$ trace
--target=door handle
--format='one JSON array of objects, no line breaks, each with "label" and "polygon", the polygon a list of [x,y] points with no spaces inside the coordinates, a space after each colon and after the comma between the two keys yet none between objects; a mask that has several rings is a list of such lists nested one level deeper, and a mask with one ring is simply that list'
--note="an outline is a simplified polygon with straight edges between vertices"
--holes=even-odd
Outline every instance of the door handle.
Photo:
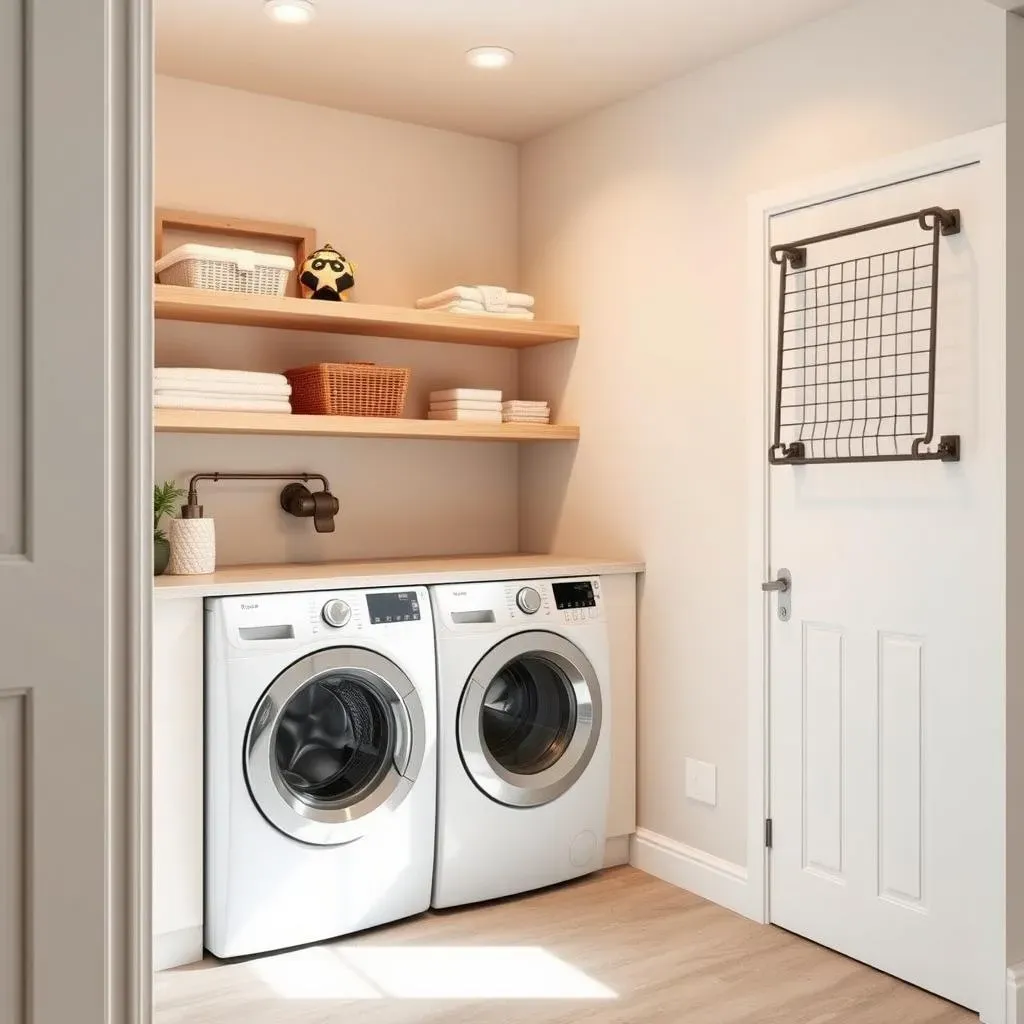
[{"label": "door handle", "polygon": [[778,594],[778,600],[777,613],[780,620],[785,622],[790,619],[792,611],[791,601],[792,589],[792,576],[789,570],[785,568],[779,568],[776,579],[761,583],[762,592],[770,593],[774,592]]}]

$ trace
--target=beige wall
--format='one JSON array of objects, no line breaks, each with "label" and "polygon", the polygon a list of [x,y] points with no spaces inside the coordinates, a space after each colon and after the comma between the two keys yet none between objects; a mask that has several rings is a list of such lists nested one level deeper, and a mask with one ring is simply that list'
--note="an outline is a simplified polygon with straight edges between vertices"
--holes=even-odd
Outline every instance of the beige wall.
[{"label": "beige wall", "polygon": [[[156,94],[156,201],[160,205],[308,225],[358,263],[356,296],[362,301],[410,306],[416,298],[459,282],[517,283],[518,175],[516,147],[456,134],[160,76]],[[291,519],[278,509],[273,485],[208,484],[201,494],[208,513],[217,519],[219,564],[430,554],[515,551],[518,543],[516,446],[435,442],[157,435],[155,476],[182,480],[197,470],[308,470],[326,473],[343,505],[335,535],[316,535],[310,522]],[[277,370],[321,360],[365,359],[414,369],[407,415],[424,415],[428,390],[455,385],[495,386],[514,394],[518,363],[510,351],[159,322],[157,326],[157,365],[192,365]]]},{"label": "beige wall", "polygon": [[[865,0],[840,13],[571,125],[524,147],[521,160],[522,282],[554,317],[580,320],[584,333],[576,351],[554,346],[532,352],[520,365],[522,391],[551,397],[564,418],[582,423],[584,436],[576,453],[524,448],[520,455],[522,549],[639,556],[648,562],[640,620],[639,742],[639,826],[738,864],[746,863],[747,605],[749,589],[747,543],[749,421],[744,407],[748,282],[747,196],[1005,120],[1005,14],[977,0]],[[682,796],[686,755],[718,765],[718,808],[691,803]]]}]

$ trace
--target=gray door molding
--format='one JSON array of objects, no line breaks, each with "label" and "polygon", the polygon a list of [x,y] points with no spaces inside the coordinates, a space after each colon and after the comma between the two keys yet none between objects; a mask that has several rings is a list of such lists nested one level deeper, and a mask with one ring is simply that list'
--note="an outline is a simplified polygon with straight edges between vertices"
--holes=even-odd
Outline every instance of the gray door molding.
[{"label": "gray door molding", "polygon": [[[599,682],[593,666],[579,647],[560,635],[543,631],[530,631],[512,635],[491,648],[474,668],[461,696],[458,714],[458,743],[464,766],[473,782],[488,796],[500,803],[513,807],[539,806],[558,798],[570,789],[585,771],[592,758],[600,736],[603,706]],[[553,764],[536,773],[524,774],[512,772],[497,761],[489,750],[482,731],[482,714],[487,690],[502,669],[526,655],[548,663],[562,681],[574,710],[571,737],[563,752]]]},{"label": "gray door molding", "polygon": [[150,0],[1,0],[0,10],[0,400],[3,439],[0,449],[0,565],[0,640],[8,689],[0,695],[0,835],[0,905],[16,890],[15,918],[0,924],[0,989],[0,1019],[6,1024],[118,1024],[150,1021],[149,758],[150,605],[152,594],[151,514],[152,220],[150,131],[152,78]]}]

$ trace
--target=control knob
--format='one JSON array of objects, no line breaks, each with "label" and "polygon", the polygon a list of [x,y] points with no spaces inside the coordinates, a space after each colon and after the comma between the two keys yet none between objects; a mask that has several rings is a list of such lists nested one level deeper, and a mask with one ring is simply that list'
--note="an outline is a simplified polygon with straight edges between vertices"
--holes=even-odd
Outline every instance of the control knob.
[{"label": "control knob", "polygon": [[526,614],[531,615],[539,611],[541,607],[541,597],[539,593],[535,588],[529,587],[525,587],[520,589],[516,597],[516,602],[520,610]]},{"label": "control knob", "polygon": [[351,607],[345,601],[338,599],[332,599],[324,605],[321,613],[324,620],[328,625],[338,628],[344,627],[350,621],[352,614]]}]

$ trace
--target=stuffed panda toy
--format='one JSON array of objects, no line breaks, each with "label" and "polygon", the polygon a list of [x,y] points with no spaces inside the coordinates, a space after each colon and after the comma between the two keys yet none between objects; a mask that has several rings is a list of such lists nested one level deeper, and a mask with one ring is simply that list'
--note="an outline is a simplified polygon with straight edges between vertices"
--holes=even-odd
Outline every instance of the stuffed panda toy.
[{"label": "stuffed panda toy", "polygon": [[348,301],[349,296],[345,293],[354,287],[354,265],[333,248],[330,244],[326,244],[305,258],[301,268],[300,281],[310,292],[309,298],[333,301]]}]

